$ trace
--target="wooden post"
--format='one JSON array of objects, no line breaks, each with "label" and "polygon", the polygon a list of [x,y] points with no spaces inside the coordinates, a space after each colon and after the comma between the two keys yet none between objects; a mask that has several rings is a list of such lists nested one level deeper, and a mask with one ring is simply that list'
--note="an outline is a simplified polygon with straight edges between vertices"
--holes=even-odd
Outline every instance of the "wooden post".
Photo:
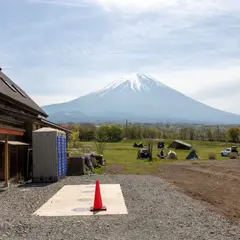
[{"label": "wooden post", "polygon": [[4,163],[5,162],[4,166],[5,172],[4,176],[5,178],[5,187],[8,187],[9,185],[9,161],[8,146],[8,136],[9,135],[5,134],[5,154],[4,159],[5,159]]},{"label": "wooden post", "polygon": [[[19,168],[19,161],[18,163],[19,159],[18,154],[19,153],[18,148],[19,150],[19,146],[16,146],[16,158],[17,172],[17,178],[19,181],[19,171],[18,166]],[[20,152],[21,154],[21,151]],[[21,157],[20,158],[21,160]],[[10,168],[11,168],[11,167],[10,166]]]}]

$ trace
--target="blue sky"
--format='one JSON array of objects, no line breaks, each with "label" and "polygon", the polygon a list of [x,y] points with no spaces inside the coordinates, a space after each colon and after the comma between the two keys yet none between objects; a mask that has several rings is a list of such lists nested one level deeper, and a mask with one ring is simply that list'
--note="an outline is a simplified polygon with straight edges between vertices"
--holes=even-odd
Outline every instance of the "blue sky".
[{"label": "blue sky", "polygon": [[31,95],[38,104],[42,105],[69,100],[99,89],[122,76],[135,72],[145,73],[151,75],[160,81],[191,97],[215,107],[240,114],[240,105],[238,104],[240,97],[240,2],[236,0],[201,0],[151,0],[145,1],[137,0],[1,0],[1,8],[0,20],[2,24],[0,43],[0,65],[5,73]]}]

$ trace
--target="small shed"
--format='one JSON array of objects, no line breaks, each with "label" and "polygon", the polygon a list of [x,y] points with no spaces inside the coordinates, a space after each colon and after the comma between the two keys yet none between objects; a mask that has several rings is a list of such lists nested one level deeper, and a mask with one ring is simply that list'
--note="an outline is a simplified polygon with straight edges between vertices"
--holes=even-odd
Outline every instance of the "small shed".
[{"label": "small shed", "polygon": [[[9,163],[8,170],[9,168],[8,174],[10,178],[15,178],[13,177],[19,176],[20,173],[24,175],[25,178],[25,176],[27,168],[27,161],[29,144],[17,141],[8,141],[8,155]],[[4,164],[5,166],[4,160],[5,154],[4,149],[5,141],[1,140],[0,141],[0,180],[4,180],[5,173],[4,170]]]},{"label": "small shed", "polygon": [[178,140],[173,141],[171,144],[170,144],[168,148],[171,148],[185,150],[190,150],[192,148],[191,144]]}]

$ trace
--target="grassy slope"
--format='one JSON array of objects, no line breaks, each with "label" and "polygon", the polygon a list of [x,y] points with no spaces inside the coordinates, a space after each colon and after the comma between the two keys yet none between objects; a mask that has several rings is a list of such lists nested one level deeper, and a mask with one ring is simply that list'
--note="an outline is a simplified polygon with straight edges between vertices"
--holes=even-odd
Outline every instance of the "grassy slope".
[{"label": "grassy slope", "polygon": [[[153,159],[152,163],[147,160],[142,160],[136,159],[137,153],[137,149],[132,147],[134,141],[127,140],[117,143],[108,143],[104,152],[104,157],[107,161],[108,166],[106,170],[111,169],[111,166],[119,169],[120,173],[133,174],[149,174],[154,173],[158,171],[160,167],[160,165],[172,161],[170,160],[160,160],[156,158],[158,152],[159,154],[159,149],[157,149],[155,145],[153,152]],[[191,141],[186,142],[190,143],[197,149],[198,153],[202,160],[208,160],[208,154],[212,152],[217,154],[217,159],[222,161],[227,158],[221,157],[220,153],[225,147],[230,147],[234,144],[215,142]],[[176,150],[178,156],[180,160],[185,160],[190,151],[180,150]],[[165,140],[165,153],[168,151],[167,147],[171,142],[171,140]],[[92,150],[95,150],[95,143],[83,143],[92,145]]]}]

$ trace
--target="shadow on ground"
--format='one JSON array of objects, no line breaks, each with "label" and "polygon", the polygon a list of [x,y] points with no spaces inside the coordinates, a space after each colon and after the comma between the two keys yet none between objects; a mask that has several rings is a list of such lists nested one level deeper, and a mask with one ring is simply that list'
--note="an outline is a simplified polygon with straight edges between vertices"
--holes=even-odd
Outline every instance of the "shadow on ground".
[{"label": "shadow on ground", "polygon": [[19,185],[18,188],[35,188],[40,187],[40,188],[49,186],[53,184],[54,183],[27,183],[25,184]]}]

